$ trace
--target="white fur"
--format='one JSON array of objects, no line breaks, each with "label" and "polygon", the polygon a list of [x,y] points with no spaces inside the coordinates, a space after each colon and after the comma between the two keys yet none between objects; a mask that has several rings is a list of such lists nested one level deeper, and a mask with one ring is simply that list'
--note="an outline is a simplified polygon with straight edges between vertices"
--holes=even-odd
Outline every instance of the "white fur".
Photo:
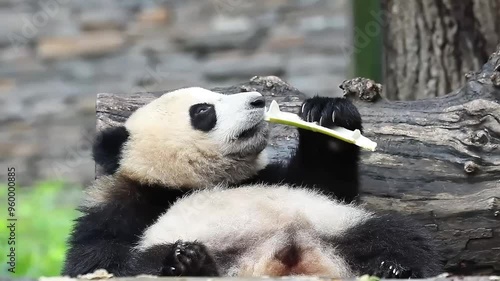
[{"label": "white fur", "polygon": [[231,249],[240,249],[242,252],[238,259],[224,269],[227,275],[249,276],[290,274],[285,267],[274,259],[274,254],[288,246],[293,242],[302,249],[300,268],[297,272],[342,277],[350,277],[352,273],[344,260],[331,246],[327,246],[322,239],[341,236],[348,229],[370,218],[372,214],[357,207],[340,203],[310,190],[283,186],[269,186],[259,185],[229,189],[219,187],[198,191],[192,195],[178,201],[150,227],[145,231],[137,248],[142,250],[157,244],[172,243],[178,240],[203,242],[211,251],[216,253]]},{"label": "white fur", "polygon": [[[169,92],[140,108],[130,116],[125,125],[130,134],[130,139],[125,145],[123,150],[119,173],[124,174],[143,183],[160,184],[176,188],[202,188],[225,182],[234,183],[250,178],[267,165],[265,154],[261,153],[267,144],[268,136],[268,127],[264,119],[264,108],[253,108],[249,106],[250,102],[262,94],[255,92],[248,92],[231,95],[225,95],[197,87],[191,87]],[[190,106],[198,103],[209,103],[215,106],[217,118],[216,126],[208,132],[193,129],[190,122],[189,110]],[[256,125],[260,127],[259,132],[249,139],[235,139],[238,134]]]}]

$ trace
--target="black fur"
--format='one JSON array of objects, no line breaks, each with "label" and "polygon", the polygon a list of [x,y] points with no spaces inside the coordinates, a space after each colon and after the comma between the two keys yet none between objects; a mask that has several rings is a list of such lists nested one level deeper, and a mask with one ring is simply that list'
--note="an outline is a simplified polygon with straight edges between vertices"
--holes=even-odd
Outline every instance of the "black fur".
[{"label": "black fur", "polygon": [[212,104],[201,103],[197,104],[191,106],[189,110],[191,120],[191,124],[194,129],[199,130],[206,132],[212,130],[215,126],[217,122],[217,118],[215,108]]},{"label": "black fur", "polygon": [[[348,263],[352,270],[359,276],[367,274],[385,279],[419,279],[432,277],[442,273],[442,263],[436,249],[428,232],[412,220],[395,213],[391,213],[370,218],[364,223],[355,226],[341,236],[329,241]],[[178,243],[152,246],[134,260],[132,275],[143,274],[149,274],[163,276],[219,276],[218,267],[209,251],[200,243],[189,243],[178,241]],[[298,261],[291,256],[283,259],[292,265]],[[183,247],[184,251],[178,252]]]},{"label": "black fur", "polygon": [[[322,134],[298,128],[299,136],[299,143],[295,153],[288,162],[271,164],[261,171],[258,176],[248,182],[285,183],[315,187],[341,200],[348,202],[356,201],[359,191],[358,171],[359,147]],[[362,132],[361,117],[357,109],[349,100],[342,98],[315,97],[305,101],[303,105],[303,112],[299,113],[302,119],[313,122],[321,120],[321,125],[328,127],[335,125],[344,127],[351,130],[358,129]],[[335,120],[332,120],[332,112],[335,112]]]},{"label": "black fur", "polygon": [[105,205],[85,208],[79,208],[83,215],[77,219],[69,241],[70,248],[68,250],[63,270],[63,275],[75,276],[95,271],[97,269],[103,268],[118,276],[127,276],[132,270],[127,262],[133,257],[130,251],[146,227],[153,223],[177,198],[183,196],[185,192],[154,185],[142,185],[134,181],[124,178],[118,178],[112,194],[111,193]]},{"label": "black fur", "polygon": [[[173,256],[177,245],[163,245],[143,255],[131,251],[144,229],[155,221],[174,202],[185,193],[173,187],[145,186],[125,178],[119,178],[105,205],[82,209],[83,216],[77,220],[76,225],[69,241],[70,246],[68,251],[63,273],[72,277],[102,268],[118,276],[124,276],[145,273],[169,275],[216,275],[216,267],[211,265],[211,257],[199,244],[188,244],[193,253],[180,257]],[[327,193],[349,202],[356,199],[358,192],[358,167],[359,147],[321,134],[299,129],[299,145],[289,161],[269,165],[255,177],[244,183],[286,183],[318,188]],[[374,271],[380,261],[391,262],[394,257],[399,265],[410,268],[411,274],[428,273],[427,266],[412,258],[427,257],[420,245],[425,241],[404,236],[409,229],[403,227],[399,232],[396,224],[387,223],[386,228],[379,228],[381,223],[375,223],[372,227],[368,224],[352,232],[343,243],[353,265],[358,262],[364,266],[359,271]],[[321,121],[324,126],[338,125],[353,129],[361,129],[361,118],[355,106],[346,99],[314,97],[305,101],[302,118],[311,121]],[[96,163],[104,167],[105,173],[112,174],[117,170],[121,152],[121,148],[128,138],[128,133],[124,126],[104,131],[97,140],[93,150]],[[373,245],[373,238],[381,238],[373,249],[367,247]],[[404,249],[406,256],[401,256],[398,249]],[[330,117],[335,111],[335,121]],[[402,276],[409,273],[403,270]]]},{"label": "black fur", "polygon": [[104,174],[111,174],[115,173],[118,168],[123,144],[127,141],[129,137],[129,133],[123,125],[118,127],[113,127],[107,128],[101,131],[97,136],[94,142],[93,147],[93,156],[94,160],[103,170]]},{"label": "black fur", "polygon": [[177,241],[177,243],[157,245],[148,249],[144,253],[135,255],[131,262],[132,271],[129,275],[147,274],[157,276],[219,276],[218,270],[214,260],[204,245],[194,242],[189,242]]},{"label": "black fur", "polygon": [[359,274],[368,274],[377,276],[381,278],[423,278],[435,276],[441,272],[442,268],[436,248],[428,232],[419,224],[407,218],[394,213],[389,213],[373,218],[349,230],[341,237],[332,242],[347,260],[350,266]]}]

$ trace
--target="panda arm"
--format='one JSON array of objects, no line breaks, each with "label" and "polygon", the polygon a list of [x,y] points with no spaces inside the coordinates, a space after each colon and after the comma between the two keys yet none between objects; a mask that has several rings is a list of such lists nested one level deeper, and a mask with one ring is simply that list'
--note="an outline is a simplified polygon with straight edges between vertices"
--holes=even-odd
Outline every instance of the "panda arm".
[{"label": "panda arm", "polygon": [[85,274],[90,273],[98,269],[105,269],[109,272],[119,276],[123,275],[125,270],[124,266],[129,258],[129,254],[134,239],[133,236],[139,231],[136,231],[137,227],[131,226],[130,230],[120,229],[116,219],[119,215],[107,208],[101,211],[92,211],[79,218],[69,241],[69,248],[67,252],[64,267],[62,274],[74,277],[80,274]]},{"label": "panda arm", "polygon": [[126,181],[116,180],[117,184],[108,187],[108,191],[95,196],[102,189],[89,192],[102,201],[91,201],[87,199],[90,203],[85,207],[81,208],[83,215],[77,219],[75,227],[70,237],[63,274],[73,276],[92,272],[97,269],[102,268],[118,276],[128,275],[132,269],[128,261],[132,258],[131,251],[146,227],[154,222],[168,208],[171,203],[184,194],[182,191],[152,186],[144,186]]},{"label": "panda arm", "polygon": [[85,215],[79,218],[69,241],[69,246],[62,274],[74,277],[80,274],[85,274],[90,273],[98,269],[104,269],[116,276],[128,276],[137,270],[130,261],[134,258],[132,250],[148,223],[153,223],[153,216],[149,215],[145,216],[135,211],[132,206],[116,207],[109,205],[96,210],[87,211]]},{"label": "panda arm", "polygon": [[[269,165],[257,175],[255,181],[270,183],[284,183],[318,188],[347,201],[352,201],[358,194],[358,169],[359,147],[325,135],[302,129],[298,129],[299,137],[298,146],[289,160],[282,163],[274,163]],[[304,121],[319,122],[325,127],[341,126],[351,130],[357,129],[362,130],[360,114],[354,105],[348,100],[343,98],[313,97],[305,101],[299,114]]]}]

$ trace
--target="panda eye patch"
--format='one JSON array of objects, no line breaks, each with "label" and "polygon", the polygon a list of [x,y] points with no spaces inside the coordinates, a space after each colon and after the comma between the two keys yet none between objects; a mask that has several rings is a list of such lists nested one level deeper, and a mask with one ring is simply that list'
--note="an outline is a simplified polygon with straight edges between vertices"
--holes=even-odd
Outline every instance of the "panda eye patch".
[{"label": "panda eye patch", "polygon": [[201,114],[207,112],[209,110],[209,106],[207,105],[205,106],[201,106],[196,109],[196,113],[194,114]]},{"label": "panda eye patch", "polygon": [[200,103],[190,106],[189,112],[191,120],[191,124],[195,129],[207,132],[215,127],[217,120],[216,113],[214,105],[205,103]]},{"label": "panda eye patch", "polygon": [[205,103],[199,103],[201,104],[196,104],[192,106],[191,105],[190,114],[192,118],[195,115],[205,114],[213,108],[213,105]]}]

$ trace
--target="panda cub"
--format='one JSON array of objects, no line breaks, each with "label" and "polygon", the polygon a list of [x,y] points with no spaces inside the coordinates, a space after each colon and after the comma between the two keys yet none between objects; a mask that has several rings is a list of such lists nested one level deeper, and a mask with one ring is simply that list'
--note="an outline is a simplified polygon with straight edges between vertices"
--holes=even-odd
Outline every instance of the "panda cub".
[{"label": "panda cub", "polygon": [[[422,278],[436,275],[439,271],[437,256],[427,234],[414,224],[396,215],[377,215],[358,206],[343,203],[313,190],[282,185],[253,185],[234,189],[219,187],[204,189],[179,200],[151,226],[145,231],[137,247],[133,263],[138,272],[159,275],[229,276],[245,277],[303,275],[326,276],[334,278],[354,278],[367,273],[386,278]],[[166,258],[164,253],[174,253]]]},{"label": "panda cub", "polygon": [[[416,226],[396,216],[382,217],[340,202],[355,202],[358,195],[358,167],[359,147],[312,132],[299,129],[298,145],[288,160],[277,163],[267,163],[266,150],[270,131],[264,118],[265,101],[261,94],[254,92],[225,95],[193,86],[167,93],[135,111],[122,126],[107,129],[98,135],[94,147],[94,159],[106,174],[88,188],[85,203],[79,208],[82,214],[77,220],[70,237],[63,274],[73,277],[100,269],[105,269],[116,276],[128,276],[140,274],[197,276],[283,274],[330,274],[344,276],[361,273],[376,273],[384,277],[426,277],[436,273],[438,263],[427,236]],[[316,121],[327,127],[335,125],[351,129],[361,129],[361,118],[354,105],[345,99],[316,97],[305,100],[299,112],[306,121]],[[269,216],[276,221],[259,220]],[[257,209],[248,202],[254,202],[262,209]],[[286,186],[299,186],[303,189],[293,189]],[[219,219],[228,223],[218,225]]]}]

